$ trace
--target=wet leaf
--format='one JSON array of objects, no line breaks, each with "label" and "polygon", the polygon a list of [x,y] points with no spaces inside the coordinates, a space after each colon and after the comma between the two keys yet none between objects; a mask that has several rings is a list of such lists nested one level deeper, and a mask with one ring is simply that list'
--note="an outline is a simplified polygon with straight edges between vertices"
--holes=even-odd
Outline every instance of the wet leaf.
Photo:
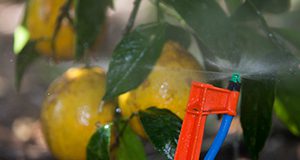
[{"label": "wet leaf", "polygon": [[92,136],[89,141],[87,148],[87,160],[109,160],[110,146],[111,133],[111,129],[112,125],[111,124],[107,124],[103,126],[97,129],[97,130]]},{"label": "wet leaf", "polygon": [[18,54],[16,57],[16,70],[15,75],[16,73],[16,78],[15,82],[17,90],[21,89],[20,88],[22,79],[25,72],[32,63],[39,57],[39,53],[35,50],[36,41],[28,41],[23,48]]},{"label": "wet leaf", "polygon": [[107,86],[105,96],[102,98],[105,100],[111,99],[119,95],[136,87],[143,82],[150,72],[157,59],[158,59],[165,41],[165,24],[148,24],[146,25],[142,25],[138,27],[132,32],[125,36],[117,46],[114,51],[112,58],[110,62],[107,77]]},{"label": "wet leaf", "polygon": [[[131,126],[127,126],[122,135],[119,139],[119,143],[116,154],[117,158],[117,160],[146,160],[146,153],[145,155],[144,147],[141,141],[138,136],[134,133],[130,127]],[[125,124],[122,124],[118,126],[120,131],[123,129],[124,125]]]},{"label": "wet leaf", "polygon": [[225,0],[225,3],[228,9],[231,14],[235,12],[237,8],[238,9],[242,4],[242,1],[240,0]]},{"label": "wet leaf", "polygon": [[209,61],[216,61],[216,58],[219,58],[229,60],[234,63],[238,63],[240,58],[240,53],[242,53],[243,46],[239,43],[242,41],[235,31],[235,29],[230,20],[219,5],[215,1],[207,0],[188,0],[190,1],[182,0],[165,0],[164,2],[168,5],[173,7],[193,30],[195,30],[196,36],[198,40],[199,45],[205,57],[204,61],[206,64],[207,68],[210,68],[206,62]]},{"label": "wet leaf", "polygon": [[253,159],[258,159],[259,154],[263,147],[269,134],[271,128],[272,118],[272,113],[275,93],[275,84],[274,80],[264,79],[257,80],[243,79],[242,82],[242,86],[241,109],[241,122],[244,136],[244,140],[248,148]]},{"label": "wet leaf", "polygon": [[300,73],[299,69],[293,74],[289,74],[283,75],[280,77],[280,81],[278,83],[277,91],[277,95],[274,107],[275,112],[278,117],[288,128],[292,133],[298,136],[300,136],[300,106],[299,108],[300,101],[299,96],[300,98],[300,88],[299,84],[300,78]]},{"label": "wet leaf", "polygon": [[281,13],[287,11],[290,7],[290,2],[291,4],[290,0],[251,0],[257,7],[260,10],[271,13]]},{"label": "wet leaf", "polygon": [[[287,11],[290,7],[290,0],[248,0],[240,6],[233,15],[233,19],[241,21],[244,21],[255,20],[259,17],[257,17],[255,12],[256,12],[262,16],[262,12],[277,13],[281,13]],[[254,5],[254,9],[253,7]]]},{"label": "wet leaf", "polygon": [[154,146],[156,150],[160,152],[166,159],[173,160],[176,149],[179,136],[182,122],[182,120],[174,114],[168,110],[164,109],[160,109],[153,107],[151,107],[144,111],[140,111],[139,113],[140,119],[145,130],[150,140]]},{"label": "wet leaf", "polygon": [[273,30],[289,42],[295,47],[297,47],[298,50],[300,50],[300,31],[298,30],[287,28],[273,28]]},{"label": "wet leaf", "polygon": [[107,7],[111,5],[113,1],[109,0],[76,0],[75,9],[75,18],[76,40],[76,49],[75,53],[76,57],[78,60],[83,57],[87,49],[88,49],[93,45],[97,38],[102,29],[105,29],[101,26],[103,26],[105,22],[106,12]]}]

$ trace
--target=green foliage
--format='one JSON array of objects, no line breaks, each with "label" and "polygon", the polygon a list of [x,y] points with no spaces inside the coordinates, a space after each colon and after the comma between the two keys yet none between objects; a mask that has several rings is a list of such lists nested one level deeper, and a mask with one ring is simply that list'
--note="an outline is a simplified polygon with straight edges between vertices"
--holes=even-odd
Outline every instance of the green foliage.
[{"label": "green foliage", "polygon": [[275,106],[274,105],[276,115],[278,116],[289,129],[292,133],[298,136],[300,136],[300,120],[299,113],[300,115],[299,98],[300,94],[299,90],[300,90],[299,84],[300,76],[300,72],[298,68],[292,75],[292,76],[288,74],[285,74],[280,77],[280,81],[278,83],[277,92],[277,96]]},{"label": "green foliage", "polygon": [[165,24],[160,24],[154,23],[152,24],[142,25],[138,27],[132,32],[125,36],[117,46],[114,51],[112,58],[109,65],[109,69],[107,75],[107,86],[105,96],[102,98],[105,100],[111,99],[119,95],[136,87],[141,84],[150,72],[152,68],[159,56],[165,41]]},{"label": "green foliage", "polygon": [[164,2],[175,9],[186,22],[188,24],[194,29],[201,45],[207,49],[203,53],[205,57],[205,61],[210,59],[214,59],[216,55],[221,58],[232,59],[236,59],[232,61],[238,61],[241,47],[238,44],[239,40],[229,19],[226,15],[222,9],[215,1],[207,0],[192,0],[188,1],[182,0],[165,0]]},{"label": "green foliage", "polygon": [[154,107],[151,107],[144,111],[140,111],[139,114],[142,124],[150,140],[158,152],[159,151],[166,159],[173,160],[176,149],[179,136],[182,122],[182,120],[174,114],[168,110],[164,109],[158,109]]},{"label": "green foliage", "polygon": [[17,90],[21,89],[20,88],[22,78],[25,72],[32,63],[39,57],[39,53],[35,50],[36,41],[28,41],[23,48],[18,54],[16,58],[16,63],[15,82]]},{"label": "green foliage", "polygon": [[[117,160],[146,160],[146,156],[143,147],[143,145],[138,137],[134,133],[129,126],[125,123],[119,120],[113,123],[104,125],[97,129],[97,130],[91,137],[87,147],[87,160],[108,160],[113,157]],[[114,133],[119,133],[116,141],[111,147],[112,135],[116,134]]]},{"label": "green foliage", "polygon": [[293,29],[289,28],[273,28],[274,31],[285,39],[295,47],[299,50],[300,50],[300,31],[298,30]]},{"label": "green foliage", "polygon": [[77,60],[81,58],[82,58],[86,51],[88,49],[94,44],[99,34],[104,29],[103,25],[105,24],[106,14],[106,10],[109,5],[113,5],[111,0],[75,0],[76,4],[75,5],[75,17],[76,39],[76,49],[75,53]]},{"label": "green foliage", "polygon": [[30,35],[28,31],[24,26],[21,25],[17,27],[14,33],[14,42],[13,46],[14,52],[15,54],[19,54],[24,47],[28,41],[30,37]]},{"label": "green foliage", "polygon": [[[146,156],[143,145],[138,137],[132,130],[129,126],[124,123],[117,124],[118,126],[119,133],[121,134],[123,134],[119,137],[118,142],[116,154],[116,159],[119,160],[146,160]],[[119,132],[124,131],[121,133]]]},{"label": "green foliage", "polygon": [[272,114],[275,92],[274,88],[275,84],[274,80],[258,80],[242,79],[242,86],[241,109],[241,122],[243,130],[244,138],[246,145],[247,145],[253,159],[258,159],[259,153],[263,147],[267,138],[269,134],[272,122]]},{"label": "green foliage", "polygon": [[[241,120],[245,142],[253,158],[258,159],[259,153],[263,147],[270,131],[273,105],[275,94],[274,89],[276,85],[274,81],[277,71],[287,72],[281,66],[288,68],[295,63],[289,61],[287,57],[293,57],[291,53],[280,40],[282,37],[300,51],[300,31],[284,28],[270,28],[263,17],[263,13],[281,13],[287,11],[290,6],[290,0],[248,0],[244,1],[238,0],[224,0],[230,15],[228,16],[216,0],[163,0],[164,5],[173,11],[179,26],[184,22],[184,29],[175,25],[164,23],[153,23],[140,25],[124,36],[114,50],[109,66],[106,91],[104,100],[112,99],[123,93],[138,87],[148,75],[159,57],[165,40],[174,40],[180,42],[183,46],[188,47],[191,41],[191,34],[195,37],[202,54],[206,69],[222,71],[222,69],[212,65],[208,62],[214,62],[218,63],[218,59],[224,60],[230,63],[231,68],[224,68],[231,71],[243,65],[243,70],[258,75],[257,66],[261,75],[271,79],[265,79],[254,77],[254,79],[243,79],[241,103]],[[94,43],[105,23],[107,7],[112,6],[112,0],[75,0],[76,59],[80,59]],[[156,149],[167,159],[173,159],[181,126],[181,120],[168,110],[153,108],[138,113],[145,130]],[[297,69],[294,75],[286,74],[280,77],[276,98],[275,109],[277,115],[295,135],[300,135],[300,120],[298,116],[300,112],[298,105],[299,89],[297,83],[300,77]],[[122,130],[124,124],[110,124],[99,128],[92,137],[87,148],[87,159],[109,159],[111,132],[114,126],[118,130]],[[18,52],[16,64],[16,84],[19,89],[22,77],[29,65],[39,56],[35,48],[36,41],[28,41],[28,36],[22,29],[15,33],[24,41],[16,41],[16,51]],[[127,127],[118,141],[116,153],[116,158],[122,160],[133,159],[146,159],[142,144],[136,135]],[[271,68],[274,73],[274,78],[263,74]],[[131,29],[135,16],[131,20]]]},{"label": "green foliage", "polygon": [[97,130],[92,136],[89,141],[87,148],[87,160],[109,160],[110,146],[111,136],[111,132],[112,124],[107,124],[103,126],[97,129]]},{"label": "green foliage", "polygon": [[290,2],[291,4],[290,0],[247,0],[250,1],[256,5],[259,10],[271,13],[281,13],[287,11],[290,7]]},{"label": "green foliage", "polygon": [[191,37],[189,33],[189,32],[182,28],[181,27],[168,24],[166,30],[166,39],[174,41],[179,42],[183,47],[188,48],[191,42]]}]

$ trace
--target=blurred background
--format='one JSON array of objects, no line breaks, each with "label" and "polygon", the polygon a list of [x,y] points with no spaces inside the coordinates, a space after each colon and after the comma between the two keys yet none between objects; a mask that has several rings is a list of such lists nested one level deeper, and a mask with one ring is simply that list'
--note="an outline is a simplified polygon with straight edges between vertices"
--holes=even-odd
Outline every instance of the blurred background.
[{"label": "blurred background", "polygon": [[[48,149],[44,141],[39,120],[39,115],[43,98],[49,84],[69,67],[77,64],[72,62],[54,63],[46,59],[40,59],[30,66],[23,79],[21,90],[18,93],[15,88],[15,56],[13,52],[13,32],[20,22],[22,18],[25,6],[23,0],[0,0],[0,160],[39,160],[54,159]],[[95,51],[97,54],[93,63],[107,69],[108,61],[113,49],[120,38],[127,22],[133,4],[133,0],[115,0],[115,10],[108,11],[108,35],[105,40],[104,44]],[[260,159],[277,159],[300,160],[300,138],[292,135],[281,123],[275,116],[272,131],[263,151]],[[241,141],[242,133],[238,117],[235,118],[228,137],[219,157],[219,159],[247,159],[248,155],[246,149]],[[299,29],[300,23],[300,0],[293,0],[291,9],[287,13],[276,15],[266,15],[268,22],[274,26],[283,26],[288,25]],[[156,17],[152,13],[153,7],[147,0],[143,0],[137,19],[137,24],[149,21]],[[208,148],[218,128],[218,123],[216,118],[211,118],[209,122],[206,138],[204,142],[204,150]],[[153,150],[149,144],[145,142],[149,159],[160,159],[158,155]]]}]

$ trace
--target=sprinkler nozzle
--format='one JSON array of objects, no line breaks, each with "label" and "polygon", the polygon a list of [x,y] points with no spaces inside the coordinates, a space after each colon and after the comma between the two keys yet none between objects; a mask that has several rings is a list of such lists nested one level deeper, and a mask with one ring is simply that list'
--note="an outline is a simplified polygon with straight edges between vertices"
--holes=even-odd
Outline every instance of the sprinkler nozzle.
[{"label": "sprinkler nozzle", "polygon": [[240,74],[238,73],[233,73],[232,76],[231,81],[235,83],[240,83],[241,81]]}]

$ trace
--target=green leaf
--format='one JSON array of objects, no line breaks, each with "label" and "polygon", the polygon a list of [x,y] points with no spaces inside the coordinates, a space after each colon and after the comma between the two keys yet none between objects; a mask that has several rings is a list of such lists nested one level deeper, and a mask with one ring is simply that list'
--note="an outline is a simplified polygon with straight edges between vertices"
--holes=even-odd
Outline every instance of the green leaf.
[{"label": "green leaf", "polygon": [[97,38],[102,29],[103,31],[103,26],[105,22],[106,12],[107,7],[112,4],[111,0],[76,0],[75,9],[75,17],[76,39],[76,49],[75,54],[77,59],[78,59],[82,58],[86,51],[88,49],[93,45]]},{"label": "green leaf", "polygon": [[87,160],[109,160],[110,147],[111,131],[112,124],[107,124],[103,126],[97,129],[97,130],[92,136],[89,141],[87,148]]},{"label": "green leaf", "polygon": [[244,138],[246,144],[250,152],[253,159],[258,159],[259,153],[262,149],[269,134],[271,128],[272,118],[272,114],[274,99],[275,84],[274,80],[270,80],[264,79],[257,80],[243,79],[242,82],[242,86],[241,109],[241,122],[243,130]]},{"label": "green leaf", "polygon": [[298,30],[293,29],[289,28],[272,28],[273,30],[289,42],[295,47],[297,47],[298,50],[300,50],[300,31]]},{"label": "green leaf", "polygon": [[147,110],[139,112],[140,119],[143,126],[150,140],[153,144],[157,151],[158,151],[163,155],[164,155],[166,159],[173,160],[176,149],[179,136],[181,128],[182,120],[170,111],[165,109],[160,109],[153,107],[151,107],[147,109]]},{"label": "green leaf", "polygon": [[15,54],[19,54],[24,47],[28,41],[30,37],[30,35],[27,29],[23,26],[18,26],[15,31],[14,34],[14,40],[13,49]]},{"label": "green leaf", "polygon": [[292,133],[298,136],[300,136],[300,106],[299,108],[300,101],[299,96],[300,98],[300,88],[299,83],[300,77],[300,73],[299,69],[293,74],[289,74],[283,75],[280,77],[280,81],[278,83],[277,92],[277,96],[274,107],[275,112],[278,117],[288,128]]},{"label": "green leaf", "polygon": [[[126,126],[126,128],[123,133],[121,137],[119,137],[119,143],[116,154],[117,160],[146,160],[146,155],[144,149],[144,147],[140,139],[139,138],[132,130],[129,126]],[[120,131],[122,130],[125,124],[121,124],[123,125],[118,125]]]},{"label": "green leaf", "polygon": [[166,32],[166,36],[167,38],[165,39],[172,40],[178,42],[183,46],[186,48],[188,48],[191,42],[191,37],[189,33],[184,29],[178,26],[171,25],[167,25]]},{"label": "green leaf", "polygon": [[237,8],[238,9],[242,4],[242,1],[240,0],[225,0],[225,3],[228,9],[231,14],[235,12]]},{"label": "green leaf", "polygon": [[28,41],[23,48],[19,53],[16,58],[16,70],[15,75],[16,73],[16,78],[15,82],[17,90],[21,89],[20,88],[22,78],[25,72],[30,65],[39,57],[39,53],[36,51],[35,46],[37,42],[35,41]]},{"label": "green leaf", "polygon": [[[163,0],[163,2],[175,9],[191,28],[195,30],[196,36],[199,40],[200,47],[204,52],[203,53],[206,58],[204,60],[215,61],[215,58],[227,59],[234,63],[239,62],[242,46],[238,44],[241,41],[235,32],[235,29],[232,24],[230,20],[220,6],[215,1],[209,0],[188,0],[190,1],[182,0]],[[204,51],[202,48],[206,48]]]},{"label": "green leaf", "polygon": [[290,0],[251,0],[256,6],[258,9],[266,12],[273,13],[281,13],[287,11],[290,7],[290,2],[291,4]]},{"label": "green leaf", "polygon": [[236,20],[243,21],[255,20],[259,17],[257,17],[255,12],[262,16],[261,11],[265,12],[274,13],[281,13],[287,11],[290,7],[290,0],[248,0],[240,6],[233,15],[232,17]]},{"label": "green leaf", "polygon": [[146,77],[147,77],[156,61],[159,57],[165,41],[165,24],[148,24],[146,25],[142,25],[138,27],[132,32],[125,36],[117,46],[115,49],[110,62],[107,77],[107,86],[105,96],[102,98],[105,100],[111,99],[119,95],[136,87],[143,82]]}]

